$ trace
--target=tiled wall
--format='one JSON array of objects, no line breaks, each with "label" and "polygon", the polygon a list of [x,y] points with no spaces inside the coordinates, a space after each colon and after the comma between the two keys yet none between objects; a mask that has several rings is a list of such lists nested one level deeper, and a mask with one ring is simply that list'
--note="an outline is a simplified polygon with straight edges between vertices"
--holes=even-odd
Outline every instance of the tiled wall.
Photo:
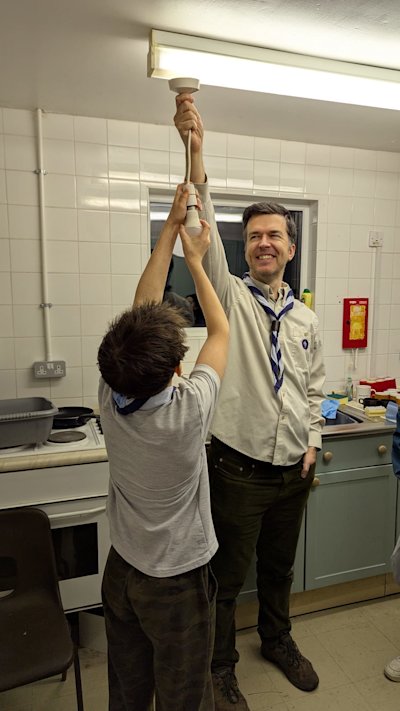
[{"label": "tiled wall", "polygon": [[[97,382],[96,349],[110,318],[131,303],[134,290],[149,253],[148,222],[148,187],[167,188],[182,180],[184,169],[184,151],[173,127],[44,113],[43,120],[48,265],[52,358],[67,361],[67,376],[59,380],[35,380],[32,375],[32,362],[45,359],[41,302],[39,222],[35,113],[0,108],[0,398],[47,396],[57,405],[76,404],[96,405]],[[302,198],[312,203],[313,230],[316,238],[316,308],[320,318],[327,364],[328,388],[342,386],[351,361],[341,348],[342,297],[348,296],[373,296],[374,252],[368,245],[368,230],[382,231],[384,240],[380,266],[376,331],[376,374],[400,376],[400,154],[307,144],[254,137],[207,133],[205,142],[206,166],[212,188],[242,195]],[[185,366],[188,371],[201,346],[203,330],[189,332],[190,349]],[[371,348],[360,354],[354,379],[367,375]]]}]

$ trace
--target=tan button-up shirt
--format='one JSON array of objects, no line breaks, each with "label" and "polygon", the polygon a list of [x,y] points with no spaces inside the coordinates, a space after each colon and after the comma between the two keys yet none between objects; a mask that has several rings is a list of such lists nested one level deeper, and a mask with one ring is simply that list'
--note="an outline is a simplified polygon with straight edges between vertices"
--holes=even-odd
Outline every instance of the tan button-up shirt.
[{"label": "tan button-up shirt", "polygon": [[[299,461],[309,446],[321,448],[321,432],[324,421],[321,414],[325,376],[321,343],[318,332],[318,319],[314,312],[296,299],[293,308],[284,316],[280,325],[279,338],[284,368],[283,383],[277,395],[274,390],[274,381],[270,359],[270,338],[271,320],[240,278],[230,274],[216,222],[207,184],[196,184],[203,203],[202,217],[211,225],[211,245],[203,261],[205,267],[230,321],[230,345],[228,362],[211,428],[212,434],[229,446],[250,457],[282,466],[292,465]],[[283,283],[276,301],[272,298],[272,290],[265,284],[253,281],[264,295],[272,309],[278,313],[282,308],[289,285]]]}]

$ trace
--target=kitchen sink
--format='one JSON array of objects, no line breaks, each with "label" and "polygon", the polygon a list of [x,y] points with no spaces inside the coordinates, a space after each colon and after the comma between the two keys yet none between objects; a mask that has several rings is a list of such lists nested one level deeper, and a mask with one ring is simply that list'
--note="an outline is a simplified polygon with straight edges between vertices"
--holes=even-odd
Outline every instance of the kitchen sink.
[{"label": "kitchen sink", "polygon": [[325,425],[352,425],[363,422],[363,420],[355,416],[344,413],[338,410],[335,418],[325,418]]}]

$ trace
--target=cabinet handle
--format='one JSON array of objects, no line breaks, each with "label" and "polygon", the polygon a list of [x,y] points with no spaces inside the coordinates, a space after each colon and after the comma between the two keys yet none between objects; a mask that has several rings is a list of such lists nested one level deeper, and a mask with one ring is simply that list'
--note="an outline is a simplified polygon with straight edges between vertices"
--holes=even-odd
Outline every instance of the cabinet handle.
[{"label": "cabinet handle", "polygon": [[379,445],[377,449],[379,455],[383,455],[387,453],[387,447],[384,445]]},{"label": "cabinet handle", "polygon": [[323,457],[323,461],[327,463],[328,463],[332,460],[333,456],[333,453],[329,451],[325,452],[324,451]]},{"label": "cabinet handle", "polygon": [[318,477],[314,477],[314,478],[311,485],[312,488],[318,487],[320,484],[320,479]]}]

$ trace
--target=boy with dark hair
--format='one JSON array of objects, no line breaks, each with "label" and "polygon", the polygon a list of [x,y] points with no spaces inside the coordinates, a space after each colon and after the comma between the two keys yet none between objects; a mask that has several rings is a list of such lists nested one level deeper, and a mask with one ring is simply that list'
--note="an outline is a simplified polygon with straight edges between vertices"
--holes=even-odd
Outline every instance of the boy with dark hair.
[{"label": "boy with dark hair", "polygon": [[[110,711],[148,711],[155,692],[157,711],[211,711],[214,707],[210,667],[213,646],[216,584],[208,564],[218,546],[211,518],[205,442],[226,362],[229,330],[227,319],[201,263],[209,245],[209,226],[204,220],[202,233],[196,238],[189,237],[182,226],[185,217],[188,193],[184,186],[178,186],[171,211],[138,285],[132,310],[121,315],[111,326],[100,347],[98,357],[101,374],[99,389],[100,412],[110,466],[108,512],[112,545],[103,578],[103,601],[108,643]],[[186,351],[184,320],[176,308],[162,301],[170,261],[178,231],[181,237],[185,256],[207,324],[208,335],[190,375],[174,388],[172,381],[174,374],[181,375],[181,361]]]}]

